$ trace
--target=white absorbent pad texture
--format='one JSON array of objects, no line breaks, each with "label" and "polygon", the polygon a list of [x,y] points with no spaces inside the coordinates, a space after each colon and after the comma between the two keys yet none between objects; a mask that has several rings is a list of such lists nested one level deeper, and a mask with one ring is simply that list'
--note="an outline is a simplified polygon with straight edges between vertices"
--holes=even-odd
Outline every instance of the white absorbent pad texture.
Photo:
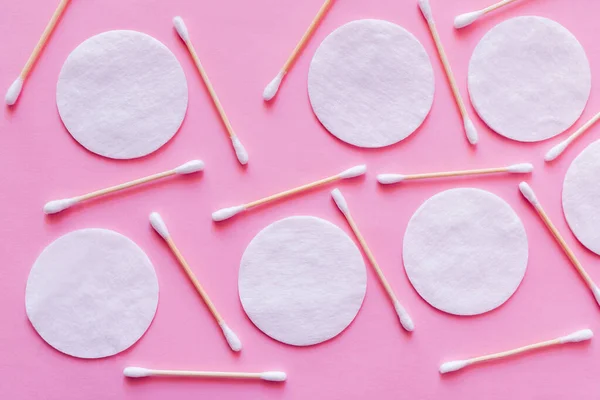
[{"label": "white absorbent pad texture", "polygon": [[113,231],[101,229],[85,229],[71,232],[59,238],[45,248],[33,265],[27,283],[25,300],[27,315],[36,331],[49,345],[66,354],[82,358],[99,358],[114,355],[130,347],[142,336],[149,326],[157,309],[159,288],[154,268],[145,253],[130,239]]},{"label": "white absorbent pad texture", "polygon": [[588,146],[581,154],[577,156],[568,169],[563,186],[562,201],[564,214],[570,228],[579,241],[590,250],[600,255],[600,141],[596,141]]},{"label": "white absorbent pad texture", "polygon": [[314,113],[327,130],[342,141],[359,147],[378,148],[397,143],[412,134],[422,123],[431,109],[434,92],[434,77],[431,62],[422,45],[411,33],[399,26],[388,21],[367,19],[350,22],[337,29],[324,40],[317,50],[311,62],[308,77],[308,93]]},{"label": "white absorbent pad texture", "polygon": [[489,311],[503,304],[516,290],[525,274],[528,257],[528,241],[522,222],[509,205],[496,195],[479,189],[461,188],[442,192],[430,198],[418,209],[409,222],[404,238],[403,255],[405,269],[410,281],[420,296],[435,308],[455,315],[475,315]]},{"label": "white absorbent pad texture", "polygon": [[361,253],[352,240],[341,229],[327,221],[315,217],[300,216],[286,218],[270,225],[257,234],[248,246],[242,257],[239,275],[239,295],[244,310],[255,325],[268,336],[283,343],[299,346],[313,345],[331,339],[343,331],[353,320],[361,307],[366,289],[366,269]]},{"label": "white absorbent pad texture", "polygon": [[169,49],[163,44],[150,36],[136,31],[119,30],[102,33],[86,40],[69,55],[60,73],[57,88],[57,107],[63,123],[75,140],[89,150],[103,156],[116,159],[132,159],[154,152],[173,137],[182,123],[187,109],[188,97],[187,83],[182,67]]},{"label": "white absorbent pad texture", "polygon": [[528,16],[509,19],[492,28],[481,40],[475,49],[469,64],[468,85],[471,101],[478,114],[491,129],[508,138],[523,142],[534,142],[544,140],[559,134],[573,125],[583,112],[589,96],[591,87],[591,75],[589,63],[583,47],[569,31],[557,22],[541,17]]}]

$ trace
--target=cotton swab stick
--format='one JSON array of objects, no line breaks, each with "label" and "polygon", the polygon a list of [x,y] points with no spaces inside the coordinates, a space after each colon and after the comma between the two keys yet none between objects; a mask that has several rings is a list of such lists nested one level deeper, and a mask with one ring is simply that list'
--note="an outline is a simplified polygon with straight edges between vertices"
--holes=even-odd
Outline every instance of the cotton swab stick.
[{"label": "cotton swab stick", "polygon": [[442,364],[439,370],[441,374],[457,371],[467,366],[487,361],[508,357],[533,350],[554,346],[585,341],[592,339],[594,333],[589,329],[584,329],[565,336],[554,339],[525,346],[515,349],[498,353],[482,356],[465,360],[450,361]]},{"label": "cotton swab stick", "polygon": [[523,196],[532,204],[543,221],[570,260],[589,288],[592,292],[598,304],[600,305],[600,290],[585,270],[573,252],[569,247],[540,204],[533,190],[525,181],[519,184],[519,188]]},{"label": "cotton swab stick", "polygon": [[12,83],[7,92],[5,97],[5,101],[7,105],[11,106],[15,104],[21,92],[24,83],[41,53],[44,47],[70,0],[61,0],[33,51],[17,79]]},{"label": "cotton swab stick", "polygon": [[331,193],[332,196],[338,208],[345,217],[352,230],[360,244],[364,252],[372,265],[380,281],[393,304],[401,324],[406,331],[412,332],[414,329],[414,324],[410,316],[397,298],[390,285],[384,275],[375,258],[359,230],[353,218],[350,213],[347,203],[340,190],[336,188]]},{"label": "cotton swab stick", "polygon": [[286,372],[276,371],[269,371],[256,373],[240,372],[193,371],[177,370],[156,370],[138,367],[126,367],[123,372],[124,376],[131,378],[160,377],[190,377],[213,378],[240,379],[260,380],[274,382],[284,382],[287,378]]},{"label": "cotton swab stick", "polygon": [[283,79],[291,67],[301,51],[310,38],[320,22],[323,19],[329,8],[330,4],[334,0],[326,0],[311,23],[309,27],[285,63],[283,67],[277,75],[265,88],[263,94],[263,99],[267,101],[271,100],[277,93]]},{"label": "cotton swab stick", "polygon": [[526,163],[518,164],[505,167],[467,170],[444,172],[440,172],[416,174],[407,175],[395,174],[379,174],[377,177],[378,182],[385,185],[398,183],[403,181],[434,178],[451,177],[488,174],[503,173],[513,173],[518,174],[531,173],[534,168],[532,164]]},{"label": "cotton swab stick", "polygon": [[212,213],[212,219],[216,222],[222,221],[230,218],[246,210],[271,202],[276,201],[301,192],[339,180],[352,178],[360,176],[366,173],[366,165],[359,165],[332,176],[292,189],[273,195],[248,203],[232,207],[221,209]]},{"label": "cotton swab stick", "polygon": [[201,76],[224,125],[231,141],[237,158],[240,164],[245,165],[248,163],[248,154],[233,129],[229,120],[205,71],[201,63],[194,47],[190,39],[187,28],[182,18],[178,16],[173,19],[174,26],[178,34],[185,44]]},{"label": "cotton swab stick", "polygon": [[501,7],[516,1],[517,0],[504,0],[479,10],[462,14],[456,17],[454,21],[454,28],[459,29],[465,27],[471,24],[479,18],[484,15]]},{"label": "cotton swab stick", "polygon": [[468,114],[454,77],[448,60],[437,30],[430,5],[428,0],[419,0],[419,6],[423,15],[426,20],[437,49],[440,58],[453,94],[463,120],[464,129],[468,140],[473,146],[478,142],[478,134]]},{"label": "cotton swab stick", "polygon": [[548,152],[545,156],[545,161],[549,162],[554,160],[563,153],[568,146],[579,137],[582,135],[593,125],[600,119],[600,112],[582,126],[575,132],[568,137],[568,138],[552,148]]},{"label": "cotton swab stick", "polygon": [[242,349],[242,343],[234,332],[227,325],[208,296],[208,295],[196,277],[171,237],[166,225],[160,215],[156,212],[152,212],[149,217],[151,225],[158,234],[164,239],[184,270],[221,329],[228,344],[233,351],[238,352]]},{"label": "cotton swab stick", "polygon": [[174,169],[155,174],[128,182],[75,197],[51,201],[45,204],[44,209],[44,214],[54,214],[64,210],[76,204],[87,200],[106,195],[135,186],[143,184],[173,175],[183,175],[195,173],[204,169],[204,163],[200,160],[192,160]]}]

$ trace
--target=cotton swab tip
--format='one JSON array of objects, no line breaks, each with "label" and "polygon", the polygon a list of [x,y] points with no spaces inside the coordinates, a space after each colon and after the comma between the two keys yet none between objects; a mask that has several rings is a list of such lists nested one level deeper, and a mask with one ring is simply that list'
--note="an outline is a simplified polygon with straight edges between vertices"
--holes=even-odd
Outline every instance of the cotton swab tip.
[{"label": "cotton swab tip", "polygon": [[177,32],[183,41],[186,42],[189,40],[189,34],[186,26],[183,20],[180,16],[177,16],[173,18],[173,24]]},{"label": "cotton swab tip", "polygon": [[229,328],[225,322],[222,322],[219,324],[222,330],[227,342],[232,350],[236,352],[240,352],[242,348],[242,344],[240,340],[236,334]]},{"label": "cotton swab tip", "polygon": [[454,22],[454,26],[457,30],[458,29],[465,27],[471,24],[479,18],[484,14],[483,11],[476,11],[472,12],[466,13],[460,15],[455,18]]},{"label": "cotton swab tip", "polygon": [[364,165],[359,165],[346,170],[339,174],[340,178],[345,179],[357,177],[365,174],[367,170],[367,166],[363,164]]},{"label": "cotton swab tip", "polygon": [[400,320],[401,324],[406,331],[411,332],[414,330],[414,324],[410,316],[403,306],[397,301],[395,301],[394,306]]},{"label": "cotton swab tip", "polygon": [[11,106],[15,104],[22,90],[23,84],[24,83],[23,79],[19,76],[11,85],[8,90],[5,97],[5,101],[7,105]]},{"label": "cotton swab tip", "polygon": [[265,88],[263,92],[263,99],[266,101],[270,101],[277,93],[283,79],[285,75],[285,71],[281,70],[277,75]]},{"label": "cotton swab tip", "polygon": [[473,123],[469,117],[465,117],[463,120],[465,132],[468,140],[470,144],[474,145],[477,144],[478,140],[478,135],[475,127]]},{"label": "cotton swab tip", "polygon": [[287,377],[287,376],[285,372],[277,371],[267,371],[262,373],[261,373],[260,377],[262,380],[274,382],[282,382],[286,381]]},{"label": "cotton swab tip", "polygon": [[148,377],[152,375],[152,371],[148,369],[139,367],[126,367],[123,371],[124,376],[131,378],[139,378]]},{"label": "cotton swab tip", "polygon": [[62,211],[72,206],[78,202],[76,199],[70,198],[72,199],[64,199],[51,201],[45,204],[44,209],[44,213],[49,215],[57,213]]},{"label": "cotton swab tip", "polygon": [[341,191],[337,188],[331,192],[332,197],[340,211],[345,215],[349,214],[349,210],[346,201]]},{"label": "cotton swab tip", "polygon": [[236,135],[231,137],[232,144],[233,146],[238,160],[241,165],[245,165],[247,164],[249,159],[248,154],[241,142]]},{"label": "cotton swab tip", "polygon": [[423,15],[428,22],[432,22],[433,18],[431,8],[428,0],[419,0],[418,3],[420,9]]},{"label": "cotton swab tip", "polygon": [[203,170],[205,165],[203,161],[199,160],[192,160],[174,169],[177,174],[189,174],[201,171]]},{"label": "cotton swab tip", "polygon": [[213,221],[218,222],[228,219],[232,217],[245,210],[246,209],[244,205],[239,205],[241,206],[236,206],[222,209],[214,212],[212,213],[212,217]]},{"label": "cotton swab tip", "polygon": [[511,173],[530,173],[533,171],[534,167],[532,164],[528,163],[521,163],[519,164],[512,165],[508,167],[507,166],[507,171]]},{"label": "cotton swab tip", "polygon": [[452,361],[444,363],[440,366],[439,371],[442,374],[459,370],[469,365],[469,361],[463,360],[459,360],[455,361]]},{"label": "cotton swab tip", "polygon": [[600,288],[597,287],[599,286],[594,285],[592,289],[593,294],[598,304],[599,306],[600,304]]},{"label": "cotton swab tip", "polygon": [[535,206],[539,205],[539,203],[533,190],[526,182],[522,182],[519,184],[519,188],[522,194],[531,204]]},{"label": "cotton swab tip", "polygon": [[162,237],[166,240],[170,237],[167,227],[159,213],[155,212],[152,212],[149,217],[150,222],[155,231]]},{"label": "cotton swab tip", "polygon": [[405,176],[400,174],[379,174],[377,177],[377,181],[381,184],[385,185],[394,184],[403,181],[405,178]]},{"label": "cotton swab tip", "polygon": [[546,162],[549,162],[554,160],[563,153],[570,143],[570,141],[569,140],[565,140],[552,148],[547,152],[544,158]]},{"label": "cotton swab tip", "polygon": [[592,330],[588,329],[584,329],[562,337],[559,339],[561,344],[568,343],[573,343],[585,341],[589,340],[593,338],[593,334]]}]

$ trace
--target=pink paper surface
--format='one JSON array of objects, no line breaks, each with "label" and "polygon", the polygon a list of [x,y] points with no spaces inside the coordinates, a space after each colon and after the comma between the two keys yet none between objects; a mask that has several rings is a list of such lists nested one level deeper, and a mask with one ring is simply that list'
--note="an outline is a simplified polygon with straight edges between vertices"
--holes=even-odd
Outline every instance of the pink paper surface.
[{"label": "pink paper surface", "polygon": [[[600,312],[589,291],[516,187],[521,178],[514,175],[410,183],[388,188],[379,187],[374,178],[380,172],[407,173],[534,162],[536,169],[529,181],[549,214],[592,277],[600,283],[599,258],[579,244],[569,230],[561,211],[561,186],[568,165],[584,147],[599,136],[596,126],[551,166],[542,161],[546,151],[565,136],[533,145],[511,142],[490,131],[467,105],[481,136],[476,150],[467,145],[460,119],[428,30],[414,0],[337,0],[270,104],[264,104],[261,95],[265,85],[276,75],[323,1],[315,0],[194,1],[190,0],[73,0],[26,84],[17,105],[9,110],[2,104],[0,162],[2,223],[0,227],[2,266],[0,274],[0,398],[5,399],[323,399],[597,399],[600,347],[595,341],[569,345],[440,377],[439,362],[493,352],[559,336],[587,327],[600,332]],[[338,337],[317,347],[297,348],[274,342],[254,327],[243,311],[237,295],[237,273],[242,252],[257,232],[271,222],[292,215],[313,215],[330,221],[351,232],[330,198],[330,186],[251,212],[216,226],[210,219],[211,212],[327,176],[364,161],[370,166],[367,177],[340,183],[355,219],[390,282],[416,323],[414,334],[405,334],[370,266],[366,299],[354,323]],[[91,227],[114,229],[132,239],[147,252],[157,271],[161,296],[155,320],[146,335],[128,351],[106,359],[93,361],[70,358],[49,347],[36,333],[25,315],[24,292],[29,269],[42,249],[56,238],[72,230]],[[156,153],[142,159],[124,162],[101,158],[83,149],[65,130],[56,111],[55,90],[59,70],[68,54],[86,38],[110,29],[132,29],[148,33],[167,45],[181,61],[189,83],[189,110],[182,127],[174,139]],[[308,66],[313,53],[325,36],[344,23],[361,18],[383,18],[404,26],[423,43],[432,60],[437,85],[432,112],[418,132],[403,142],[385,149],[365,150],[346,145],[325,131],[311,111],[306,88]],[[523,220],[530,242],[530,260],[523,284],[505,305],[487,314],[463,319],[434,310],[411,287],[401,264],[401,242],[409,218],[421,203],[439,191],[455,187],[477,187],[505,198]],[[454,15],[489,5],[484,0],[431,1],[434,15],[463,96],[468,100],[466,84],[468,60],[475,45],[489,28],[512,15],[538,15],[555,19],[574,33],[587,51],[593,72],[599,68],[597,25],[600,1],[524,0],[491,14],[458,33],[451,27]],[[18,75],[58,2],[47,0],[0,1],[1,93]],[[41,213],[45,201],[72,196],[177,166],[193,157],[205,160],[207,169],[201,175],[169,179],[78,206],[48,218]],[[244,342],[244,350],[238,356],[229,350],[219,330],[161,238],[150,228],[148,213],[159,210],[169,227],[171,234],[224,317]],[[127,380],[121,374],[127,364],[155,368],[258,371],[278,368],[289,373],[285,385],[256,382],[177,379]],[[183,15],[200,57],[233,124],[250,155],[248,168],[239,167],[219,118],[185,48],[170,24],[172,16]],[[600,99],[593,91],[578,126],[600,110]]]}]

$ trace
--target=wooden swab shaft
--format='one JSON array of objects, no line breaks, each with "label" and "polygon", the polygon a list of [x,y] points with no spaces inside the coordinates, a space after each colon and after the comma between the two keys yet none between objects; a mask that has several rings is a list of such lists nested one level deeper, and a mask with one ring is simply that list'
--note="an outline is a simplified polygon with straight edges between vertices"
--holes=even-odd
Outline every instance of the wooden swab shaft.
[{"label": "wooden swab shaft", "polygon": [[247,209],[255,207],[263,204],[281,199],[295,194],[301,192],[306,191],[319,186],[341,179],[341,177],[339,174],[327,178],[292,189],[278,193],[243,205]]},{"label": "wooden swab shaft", "polygon": [[39,57],[45,45],[59,20],[70,0],[61,0],[34,49],[25,65],[20,74],[20,78],[24,81],[28,76],[35,63]]},{"label": "wooden swab shaft", "polygon": [[513,2],[517,0],[504,0],[489,6],[481,10],[484,14],[488,13],[497,9]]},{"label": "wooden swab shaft", "polygon": [[200,377],[223,378],[248,379],[261,379],[261,373],[234,372],[206,371],[196,371],[174,370],[151,370],[152,376],[171,376]]},{"label": "wooden swab shaft", "polygon": [[172,239],[169,237],[164,239],[173,253],[191,281],[199,294],[205,303],[211,313],[215,319],[217,323],[223,322],[223,319],[210,299],[208,295],[196,277],[181,253],[177,247]]},{"label": "wooden swab shaft", "polygon": [[515,349],[474,358],[468,359],[469,364],[473,364],[481,362],[503,358],[534,350],[537,349],[548,347],[560,344],[562,344],[560,338],[556,338],[558,339],[554,339],[542,342],[521,347]]},{"label": "wooden swab shaft", "polygon": [[468,170],[454,171],[442,172],[426,173],[416,174],[404,175],[404,180],[412,180],[432,178],[448,177],[463,176],[485,174],[501,173],[508,172],[508,167],[499,167],[497,168],[492,168],[480,169]]},{"label": "wooden swab shaft", "polygon": [[534,205],[536,210],[545,224],[570,260],[587,285],[592,291],[595,286],[594,283],[572,251],[567,244],[542,207],[543,206],[539,205]]},{"label": "wooden swab shaft", "polygon": [[285,63],[282,69],[283,72],[287,73],[290,68],[301,51],[306,43],[312,35],[316,28],[327,12],[330,5],[333,0],[326,0],[320,9],[301,39],[298,43],[289,57]]},{"label": "wooden swab shaft", "polygon": [[211,98],[217,110],[229,136],[231,138],[235,137],[236,135],[226,114],[211,83],[208,76],[205,71],[202,65],[194,47],[190,40],[186,40],[185,43],[192,58],[203,80]]},{"label": "wooden swab shaft", "polygon": [[81,195],[73,198],[78,202],[80,202],[108,194],[152,181],[167,177],[176,174],[176,170],[167,171],[155,174],[128,182],[92,192],[87,194]]},{"label": "wooden swab shaft", "polygon": [[452,92],[461,115],[463,118],[468,118],[467,111],[457,85],[446,54],[441,42],[436,26],[432,19],[431,21],[428,20],[427,22],[436,47],[446,75],[451,88]]},{"label": "wooden swab shaft", "polygon": [[578,138],[580,136],[584,133],[593,125],[599,120],[600,120],[600,113],[598,113],[572,134],[566,139],[570,142],[571,142]]},{"label": "wooden swab shaft", "polygon": [[348,213],[344,213],[349,225],[354,233],[369,261],[372,265],[377,275],[379,280],[383,286],[387,294],[394,304],[398,302],[397,298],[376,260],[373,254],[367,244],[364,238],[358,228],[352,216]]}]

